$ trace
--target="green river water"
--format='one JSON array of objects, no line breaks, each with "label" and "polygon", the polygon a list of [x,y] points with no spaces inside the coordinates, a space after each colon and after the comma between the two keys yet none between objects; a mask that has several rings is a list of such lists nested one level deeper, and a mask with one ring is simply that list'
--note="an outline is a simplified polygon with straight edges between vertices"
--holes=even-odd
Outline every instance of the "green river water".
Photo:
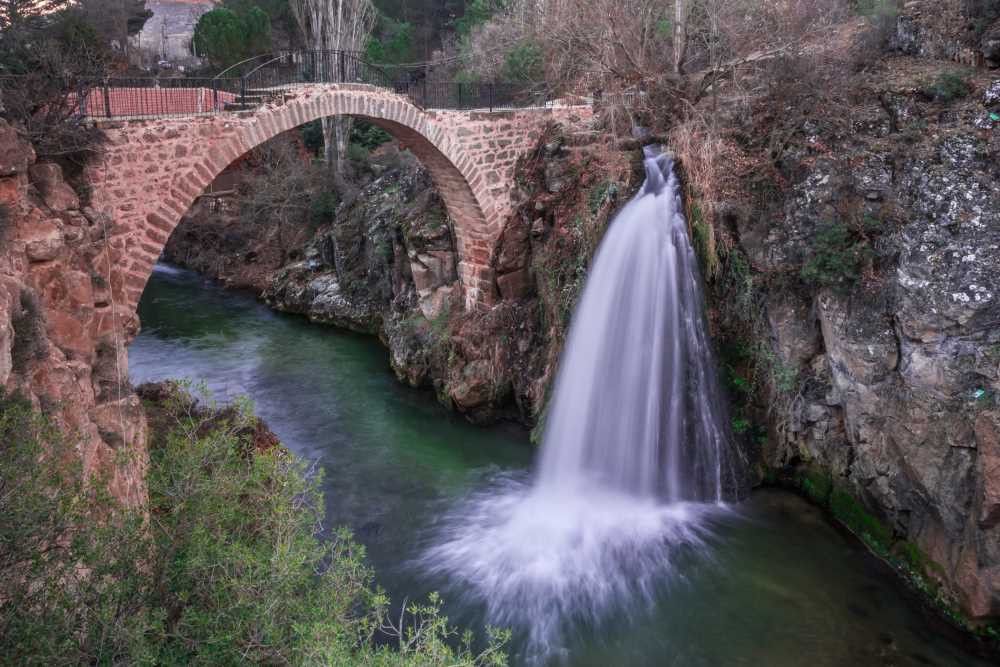
[{"label": "green river water", "polygon": [[[434,541],[437,522],[471,496],[496,483],[528,484],[535,452],[525,431],[517,426],[475,427],[439,406],[429,393],[400,386],[388,367],[386,351],[373,339],[311,324],[300,318],[274,313],[247,295],[225,291],[189,272],[160,265],[152,277],[139,307],[143,331],[130,348],[130,374],[134,384],[175,377],[205,382],[215,398],[223,401],[245,393],[254,400],[257,412],[293,452],[324,467],[328,526],[348,525],[367,549],[378,580],[396,601],[420,599],[434,589],[443,593],[450,620],[481,633],[486,622],[484,604],[420,565],[420,557]],[[853,541],[831,526],[819,512],[792,494],[763,490],[714,522],[708,553],[678,553],[675,566],[679,575],[654,586],[652,597],[627,612],[577,620],[549,654],[529,658],[524,651],[525,628],[514,628],[511,664],[668,666],[765,665],[769,666],[990,665],[966,653],[947,636],[947,629],[910,599],[895,578]]]}]

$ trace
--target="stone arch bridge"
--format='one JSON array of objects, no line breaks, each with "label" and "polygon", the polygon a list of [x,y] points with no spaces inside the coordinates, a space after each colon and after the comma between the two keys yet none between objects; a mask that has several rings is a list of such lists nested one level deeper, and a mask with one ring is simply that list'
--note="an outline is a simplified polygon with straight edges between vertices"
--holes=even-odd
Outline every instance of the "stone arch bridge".
[{"label": "stone arch bridge", "polygon": [[513,212],[514,168],[518,159],[532,150],[546,125],[559,122],[570,131],[588,128],[593,116],[591,107],[555,105],[494,112],[483,110],[427,110],[417,107],[409,98],[370,84],[317,84],[298,85],[271,103],[237,113],[192,113],[164,119],[125,119],[98,122],[108,137],[103,155],[88,167],[92,205],[110,219],[106,264],[111,270],[111,288],[119,305],[128,305],[119,317],[131,317],[167,239],[197,197],[233,161],[270,138],[315,119],[343,114],[364,118],[385,129],[416,155],[429,171],[455,224],[459,276],[466,308],[489,307],[496,292],[490,258],[505,219]]}]

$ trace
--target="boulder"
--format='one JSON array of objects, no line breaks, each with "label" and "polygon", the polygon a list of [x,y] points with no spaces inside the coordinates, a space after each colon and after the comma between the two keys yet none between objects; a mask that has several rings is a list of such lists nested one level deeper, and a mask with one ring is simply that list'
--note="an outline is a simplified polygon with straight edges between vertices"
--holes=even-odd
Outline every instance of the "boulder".
[{"label": "boulder", "polygon": [[32,165],[29,170],[29,175],[32,183],[39,192],[47,206],[54,211],[60,212],[79,208],[79,198],[70,186],[64,181],[61,167],[53,163],[43,163]]}]

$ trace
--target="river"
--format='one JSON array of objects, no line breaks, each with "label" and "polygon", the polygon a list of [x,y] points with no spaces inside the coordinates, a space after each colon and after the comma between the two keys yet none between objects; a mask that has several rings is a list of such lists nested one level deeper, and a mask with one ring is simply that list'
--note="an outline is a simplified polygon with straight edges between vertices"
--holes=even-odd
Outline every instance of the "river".
[{"label": "river", "polygon": [[[434,545],[442,518],[497,485],[525,485],[531,478],[535,453],[524,430],[515,426],[475,427],[439,406],[430,393],[399,385],[388,367],[386,352],[374,339],[308,323],[304,319],[272,312],[247,294],[227,291],[187,271],[160,264],[152,276],[139,307],[143,331],[129,348],[132,383],[185,378],[206,384],[213,397],[223,402],[244,394],[254,401],[256,410],[292,452],[323,467],[328,526],[348,525],[364,545],[379,582],[396,601],[421,599],[434,589],[443,593],[450,621],[482,632],[488,605],[427,568],[424,556]],[[603,618],[575,617],[540,658],[526,649],[531,628],[514,627],[512,664],[541,663],[579,666],[754,666],[983,665],[945,637],[945,626],[910,600],[893,575],[852,540],[830,525],[820,513],[793,494],[768,489],[712,521],[707,551],[673,553],[675,577],[648,583],[648,599]]]}]

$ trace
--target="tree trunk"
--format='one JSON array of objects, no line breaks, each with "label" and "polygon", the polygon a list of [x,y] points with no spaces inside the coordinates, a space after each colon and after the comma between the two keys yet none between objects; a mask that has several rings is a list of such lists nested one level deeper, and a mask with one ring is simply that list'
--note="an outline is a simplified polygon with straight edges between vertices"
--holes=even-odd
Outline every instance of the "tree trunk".
[{"label": "tree trunk", "polygon": [[336,170],[339,175],[343,175],[343,165],[346,155],[353,123],[353,119],[348,116],[338,116],[334,120],[336,139]]},{"label": "tree trunk", "polygon": [[674,70],[677,75],[683,74],[684,62],[686,54],[688,35],[687,31],[688,27],[689,3],[692,0],[675,0],[675,12],[673,36],[673,52]]},{"label": "tree trunk", "polygon": [[321,120],[324,152],[323,153],[323,160],[326,165],[330,167],[337,167],[339,172],[339,161],[337,158],[337,144],[335,140],[335,128],[337,117],[323,117]]}]

